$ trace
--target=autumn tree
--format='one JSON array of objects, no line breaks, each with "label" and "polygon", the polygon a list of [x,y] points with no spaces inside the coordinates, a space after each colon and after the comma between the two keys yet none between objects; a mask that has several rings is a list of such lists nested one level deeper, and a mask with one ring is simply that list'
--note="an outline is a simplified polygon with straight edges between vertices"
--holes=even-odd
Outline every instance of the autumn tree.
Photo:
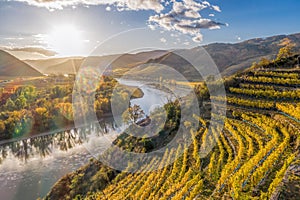
[{"label": "autumn tree", "polygon": [[5,126],[4,122],[0,121],[0,134],[2,134],[5,130]]},{"label": "autumn tree", "polygon": [[34,113],[35,125],[40,131],[44,131],[48,129],[50,126],[50,118],[49,113],[46,108],[42,107],[38,107],[40,108],[36,108]]},{"label": "autumn tree", "polygon": [[261,58],[260,62],[257,64],[260,66],[265,66],[269,65],[271,61],[268,59],[264,57],[262,58]]},{"label": "autumn tree", "polygon": [[285,40],[287,41],[282,44],[285,45],[281,48],[280,49],[277,55],[276,61],[281,61],[279,60],[287,58],[293,55],[293,48],[295,47],[295,43],[293,43],[289,40]]}]

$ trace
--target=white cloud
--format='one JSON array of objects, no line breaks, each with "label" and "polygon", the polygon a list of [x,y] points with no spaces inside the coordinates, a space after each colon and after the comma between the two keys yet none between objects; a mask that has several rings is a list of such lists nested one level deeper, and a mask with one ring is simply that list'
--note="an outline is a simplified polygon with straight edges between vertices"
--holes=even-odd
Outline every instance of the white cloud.
[{"label": "white cloud", "polygon": [[31,46],[17,47],[5,46],[1,46],[0,49],[7,51],[14,52],[21,52],[34,53],[49,57],[51,56],[55,56],[57,53],[57,52],[50,50],[40,46]]},{"label": "white cloud", "polygon": [[213,10],[214,10],[218,12],[221,12],[221,10],[219,6],[214,5],[212,6]]},{"label": "white cloud", "polygon": [[149,24],[148,27],[152,30],[156,30],[156,26],[155,25]]},{"label": "white cloud", "polygon": [[15,1],[24,2],[30,5],[41,7],[44,7],[52,11],[56,9],[62,10],[65,7],[81,5],[87,6],[94,5],[113,5],[120,9],[127,10],[153,10],[157,12],[161,12],[164,8],[160,0],[13,0]]},{"label": "white cloud", "polygon": [[205,1],[201,3],[205,4],[203,5],[211,6],[209,2]]},{"label": "white cloud", "polygon": [[119,2],[120,5],[128,9],[129,10],[153,10],[157,12],[161,12],[164,8],[164,6],[162,5],[160,0],[119,0],[117,3]]},{"label": "white cloud", "polygon": [[184,45],[188,45],[186,46],[190,45],[190,42],[186,41],[185,43],[184,41]]},{"label": "white cloud", "polygon": [[203,37],[201,33],[201,29],[220,29],[221,27],[227,25],[222,23],[211,20],[212,19],[203,18],[200,13],[203,10],[209,8],[215,10],[220,10],[219,6],[212,6],[209,2],[205,1],[201,3],[202,2],[197,2],[193,0],[184,0],[182,1],[172,0],[173,5],[172,6],[172,10],[166,13],[161,13],[151,16],[148,21],[151,26],[152,27],[156,25],[170,31],[177,31],[181,33],[191,35],[194,41],[198,42],[202,41]]},{"label": "white cloud", "polygon": [[201,33],[197,34],[197,35],[193,37],[193,41],[196,42],[201,42],[203,39],[203,35]]},{"label": "white cloud", "polygon": [[[159,27],[169,31],[177,31],[181,33],[187,34],[193,37],[194,41],[201,42],[202,38],[201,29],[218,29],[225,24],[214,21],[210,19],[203,18],[200,13],[203,9],[210,9],[221,13],[220,7],[216,5],[211,5],[208,1],[188,0],[12,0],[15,1],[24,2],[30,5],[47,8],[51,11],[58,9],[62,9],[69,6],[76,6],[81,5],[85,6],[96,5],[105,5],[107,11],[111,11],[113,5],[118,11],[135,10],[151,10],[155,12],[148,20],[148,26],[152,29]],[[213,17],[214,15],[210,13],[209,17]]]},{"label": "white cloud", "polygon": [[168,41],[164,38],[162,38],[159,40],[163,43],[166,43]]}]

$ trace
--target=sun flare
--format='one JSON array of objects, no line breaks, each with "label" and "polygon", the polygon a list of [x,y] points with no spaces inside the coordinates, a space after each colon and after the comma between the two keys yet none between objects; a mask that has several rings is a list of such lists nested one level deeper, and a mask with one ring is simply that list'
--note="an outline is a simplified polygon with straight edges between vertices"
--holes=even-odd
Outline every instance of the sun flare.
[{"label": "sun flare", "polygon": [[59,54],[66,55],[72,55],[77,54],[81,51],[82,47],[83,41],[82,31],[81,31],[76,27],[72,25],[62,25],[54,27],[52,31],[50,32],[46,38],[46,42],[48,43],[49,47],[53,49],[59,53]]}]

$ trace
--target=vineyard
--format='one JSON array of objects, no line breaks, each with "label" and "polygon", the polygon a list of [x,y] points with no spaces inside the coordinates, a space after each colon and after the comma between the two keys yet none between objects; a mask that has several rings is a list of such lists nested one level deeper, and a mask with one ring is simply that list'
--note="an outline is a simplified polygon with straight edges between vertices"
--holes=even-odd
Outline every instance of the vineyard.
[{"label": "vineyard", "polygon": [[[215,148],[205,157],[200,159],[199,152],[200,146],[205,146],[209,123],[207,119],[198,117],[200,126],[199,130],[190,129],[193,141],[190,147],[180,146],[176,149],[168,149],[162,158],[154,158],[148,165],[144,165],[139,172],[134,173],[124,172],[119,173],[104,189],[86,194],[78,194],[76,198],[97,199],[101,200],[110,199],[118,200],[131,199],[158,199],[167,200],[172,199],[177,200],[188,199],[266,199],[298,199],[300,188],[300,176],[293,174],[292,181],[289,176],[292,165],[299,170],[300,126],[300,90],[296,87],[299,83],[300,72],[295,65],[288,67],[277,67],[276,70],[267,66],[251,70],[235,76],[230,80],[231,84],[226,84],[227,98],[210,97],[218,102],[227,101],[227,115],[222,129],[215,125],[212,130],[214,138],[208,138],[216,141]],[[182,148],[185,152],[172,164],[153,171],[154,166],[164,165],[174,155],[178,154]],[[294,183],[292,191],[288,191],[285,186],[291,184],[290,180]]]}]

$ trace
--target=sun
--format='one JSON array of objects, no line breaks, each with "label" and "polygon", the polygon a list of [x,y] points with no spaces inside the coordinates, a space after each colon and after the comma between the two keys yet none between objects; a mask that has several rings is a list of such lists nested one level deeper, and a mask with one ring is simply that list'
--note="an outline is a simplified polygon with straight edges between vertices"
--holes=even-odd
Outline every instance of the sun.
[{"label": "sun", "polygon": [[79,30],[76,26],[67,24],[63,25],[55,26],[51,32],[47,35],[46,39],[45,39],[50,48],[56,51],[61,55],[79,55],[82,50],[83,41],[82,31]]}]

